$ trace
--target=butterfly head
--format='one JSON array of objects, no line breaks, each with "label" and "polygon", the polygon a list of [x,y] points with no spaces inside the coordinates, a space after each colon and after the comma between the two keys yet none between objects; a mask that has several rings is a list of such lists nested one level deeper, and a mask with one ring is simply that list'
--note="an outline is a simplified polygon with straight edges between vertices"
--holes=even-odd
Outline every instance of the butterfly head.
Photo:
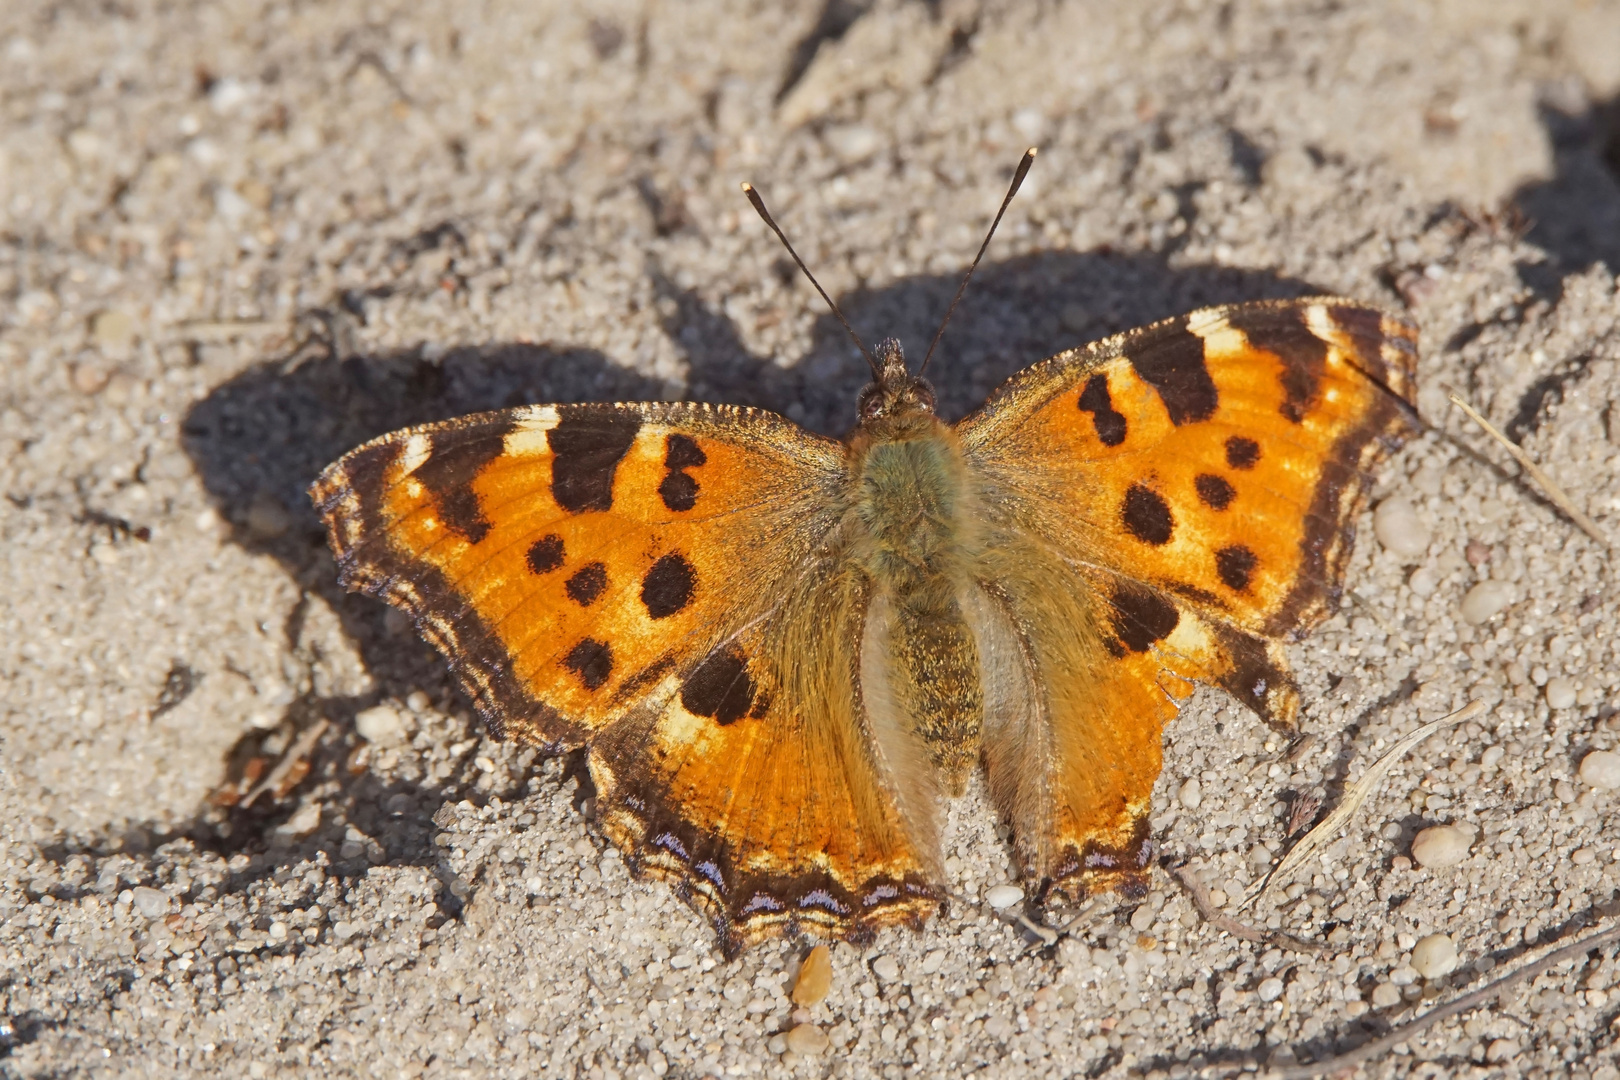
[{"label": "butterfly head", "polygon": [[908,371],[900,342],[895,339],[887,339],[878,343],[874,351],[874,381],[861,390],[858,400],[858,413],[861,426],[888,425],[913,418],[932,417],[935,409],[935,395],[932,385],[925,379]]}]

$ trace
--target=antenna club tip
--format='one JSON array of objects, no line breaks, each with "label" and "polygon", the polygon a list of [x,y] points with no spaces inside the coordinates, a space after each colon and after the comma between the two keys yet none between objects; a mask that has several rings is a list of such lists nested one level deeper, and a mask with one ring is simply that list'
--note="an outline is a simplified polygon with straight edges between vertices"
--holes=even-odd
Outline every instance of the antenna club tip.
[{"label": "antenna club tip", "polygon": [[751,193],[753,190],[753,185],[747,181],[742,181],[739,186],[744,193]]},{"label": "antenna club tip", "polygon": [[1031,146],[1026,151],[1026,157],[1034,158],[1039,153],[1039,146]]}]

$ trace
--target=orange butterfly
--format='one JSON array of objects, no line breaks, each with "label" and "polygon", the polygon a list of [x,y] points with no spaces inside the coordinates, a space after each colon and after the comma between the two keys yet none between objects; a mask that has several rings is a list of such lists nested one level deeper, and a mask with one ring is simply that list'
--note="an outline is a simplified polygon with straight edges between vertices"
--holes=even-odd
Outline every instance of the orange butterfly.
[{"label": "orange butterfly", "polygon": [[920,925],[942,902],[941,807],[982,763],[991,797],[1010,825],[1022,874],[1041,894],[1143,889],[1152,849],[1148,821],[1164,726],[1199,681],[1219,685],[1277,727],[1293,727],[1299,700],[1279,642],[1332,611],[1371,469],[1388,448],[1414,388],[1415,328],[1350,299],[1314,298],[1205,309],[1059,354],[1020,372],[954,427],[936,418],[929,383],[908,371],[897,341],[879,345],[851,437],[832,442],[764,410],[682,402],[519,407],[395,432],[350,451],[312,486],[346,585],[401,607],[447,658],[493,732],[557,751],[586,747],[603,829],[638,871],[671,880],[711,918],[727,951],[799,930],[858,940],[894,923]]}]

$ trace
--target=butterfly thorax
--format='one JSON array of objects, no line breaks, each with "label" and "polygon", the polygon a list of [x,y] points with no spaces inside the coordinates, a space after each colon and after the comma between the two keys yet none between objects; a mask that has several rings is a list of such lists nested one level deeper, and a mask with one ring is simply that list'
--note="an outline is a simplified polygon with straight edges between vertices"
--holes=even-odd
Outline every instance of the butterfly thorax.
[{"label": "butterfly thorax", "polygon": [[884,342],[878,380],[861,394],[861,425],[850,442],[852,552],[867,576],[887,687],[904,722],[921,741],[941,774],[945,789],[958,795],[978,758],[983,709],[977,646],[962,612],[961,596],[971,585],[970,569],[977,545],[977,520],[965,461],[956,434],[933,414],[933,394],[926,382],[905,372],[897,343]]}]

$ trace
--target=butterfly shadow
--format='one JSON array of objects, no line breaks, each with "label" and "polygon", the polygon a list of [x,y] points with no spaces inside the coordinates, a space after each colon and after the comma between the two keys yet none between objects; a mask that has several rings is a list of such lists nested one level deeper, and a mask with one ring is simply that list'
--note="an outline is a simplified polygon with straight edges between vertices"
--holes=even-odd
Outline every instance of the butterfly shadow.
[{"label": "butterfly shadow", "polygon": [[[334,781],[338,794],[324,798],[323,829],[291,840],[284,829],[297,801],[265,792],[250,807],[205,805],[181,832],[220,850],[257,856],[255,874],[326,853],[338,872],[359,872],[375,861],[438,866],[433,814],[444,802],[522,790],[522,775],[501,790],[467,770],[410,781],[388,780],[364,767],[353,718],[366,708],[421,691],[442,711],[464,713],[442,661],[391,608],[341,590],[318,518],[307,502],[306,488],[325,466],[359,443],[402,427],[528,403],[631,400],[665,397],[664,383],[636,373],[595,350],[558,343],[494,343],[437,350],[427,345],[373,354],[357,349],[357,305],[339,305],[301,320],[304,333],[290,353],[271,357],[216,388],[187,413],[181,438],[234,544],[277,559],[304,594],[280,630],[289,653],[311,668],[302,690],[265,729],[248,730],[227,755],[223,792],[239,792],[317,723],[329,725],[308,758],[310,776]],[[981,266],[929,369],[946,419],[963,416],[1005,378],[1038,359],[1099,337],[1207,304],[1310,294],[1308,283],[1267,273],[1212,266],[1174,266],[1165,254],[1102,251],[1037,253]],[[855,396],[868,377],[864,362],[830,313],[815,321],[810,349],[789,367],[752,351],[731,319],[654,268],[650,272],[665,332],[688,362],[688,397],[781,411],[821,434],[843,435],[853,422]],[[845,293],[840,306],[870,343],[883,335],[901,338],[917,365],[959,283],[958,275],[929,275]],[[333,611],[371,680],[366,692],[332,692],[316,674],[322,646],[309,629],[317,601]],[[352,825],[387,850],[340,858],[343,826]],[[572,767],[565,770],[587,795],[588,778]],[[519,774],[534,758],[518,753]]]},{"label": "butterfly shadow", "polygon": [[[181,439],[233,544],[277,560],[303,592],[279,631],[289,654],[306,669],[295,697],[236,741],[224,761],[225,783],[178,831],[137,824],[128,833],[138,838],[175,831],[222,852],[261,855],[255,873],[326,853],[340,871],[363,872],[379,852],[336,859],[344,826],[353,825],[384,848],[387,862],[437,865],[432,815],[447,798],[461,798],[467,777],[389,781],[364,768],[353,718],[367,707],[420,692],[445,712],[461,712],[442,662],[397,612],[339,587],[323,528],[305,492],[323,468],[348,450],[374,437],[404,427],[530,403],[630,399],[656,397],[662,384],[620,366],[595,350],[552,343],[493,343],[436,350],[431,345],[369,354],[353,348],[358,322],[353,312],[341,305],[300,319],[300,337],[290,353],[270,357],[216,388],[188,411],[181,426]],[[298,803],[266,789],[248,806],[236,800],[297,743],[297,736],[324,722],[324,733],[307,757],[309,776],[335,778],[338,796],[324,800],[323,827],[300,839],[279,831]],[[320,636],[311,632],[317,603],[331,609],[370,679],[366,692],[333,692],[320,670],[324,659]]]}]

